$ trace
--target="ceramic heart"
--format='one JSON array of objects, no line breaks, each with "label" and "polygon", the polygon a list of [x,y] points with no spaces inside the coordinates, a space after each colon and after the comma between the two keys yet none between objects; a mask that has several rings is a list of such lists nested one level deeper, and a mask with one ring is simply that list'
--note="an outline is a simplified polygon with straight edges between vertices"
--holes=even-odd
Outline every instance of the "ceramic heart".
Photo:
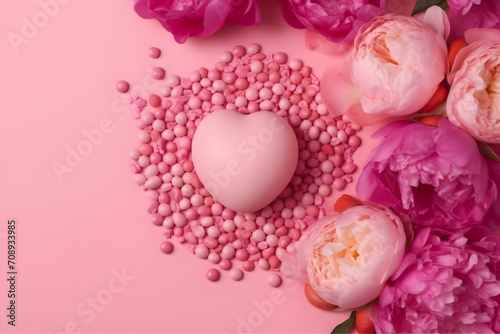
[{"label": "ceramic heart", "polygon": [[231,110],[217,110],[203,119],[195,132],[192,145],[192,158],[196,172],[205,187],[215,199],[230,209],[240,212],[253,212],[262,208],[270,203],[283,191],[290,181],[295,171],[298,159],[298,147],[296,135],[287,121],[275,113],[264,111],[257,112],[247,115]]}]

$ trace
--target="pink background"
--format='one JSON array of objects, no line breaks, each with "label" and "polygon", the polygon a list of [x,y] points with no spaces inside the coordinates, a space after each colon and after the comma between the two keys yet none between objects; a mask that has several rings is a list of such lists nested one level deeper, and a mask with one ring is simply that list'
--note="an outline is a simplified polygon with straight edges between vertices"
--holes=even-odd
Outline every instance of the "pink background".
[{"label": "pink background", "polygon": [[[160,65],[175,74],[186,75],[201,66],[212,67],[223,52],[238,44],[261,43],[267,52],[285,51],[293,58],[302,58],[319,76],[332,60],[329,56],[306,50],[304,42],[304,32],[288,27],[281,17],[278,1],[259,1],[263,14],[261,27],[249,29],[228,25],[211,38],[190,40],[181,46],[156,22],[143,20],[134,13],[131,0],[72,0],[56,8],[45,22],[41,3],[54,3],[49,0],[0,0],[0,332],[26,333],[105,332],[225,333],[244,332],[265,333],[329,333],[334,326],[347,317],[347,313],[333,313],[316,309],[309,305],[303,295],[303,286],[287,280],[278,290],[267,285],[267,272],[257,271],[246,275],[242,282],[232,282],[227,272],[217,284],[205,280],[205,271],[212,266],[179,247],[169,257],[158,250],[164,237],[161,229],[152,225],[146,209],[150,201],[134,182],[134,176],[129,169],[129,152],[137,142],[137,129],[125,96],[116,92],[115,85],[119,79],[127,79],[134,87],[158,84],[149,80],[152,66]],[[7,325],[6,243],[7,219],[17,219],[18,244],[17,319],[15,328]],[[71,171],[58,178],[52,167],[55,162],[65,163],[68,148],[74,149],[85,140],[84,132],[98,128],[102,121],[111,123],[110,130]],[[23,34],[24,20],[38,20],[40,27],[31,33],[16,51],[7,36]],[[163,54],[157,61],[147,57],[149,46],[161,47]],[[367,149],[365,145],[354,157],[360,168]],[[122,283],[113,277],[123,270],[130,277]],[[96,312],[88,304],[92,298],[99,299]],[[351,184],[346,191],[354,191]],[[370,131],[361,133],[366,138]]]}]

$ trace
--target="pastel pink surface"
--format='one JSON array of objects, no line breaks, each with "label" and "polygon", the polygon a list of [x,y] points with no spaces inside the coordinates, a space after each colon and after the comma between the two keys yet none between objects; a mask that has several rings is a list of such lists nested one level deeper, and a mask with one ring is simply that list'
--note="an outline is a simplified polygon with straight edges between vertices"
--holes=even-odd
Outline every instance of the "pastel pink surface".
[{"label": "pastel pink surface", "polygon": [[276,113],[261,111],[246,115],[230,110],[217,110],[202,120],[194,135],[192,147],[192,157],[196,172],[204,185],[214,198],[230,209],[240,212],[254,212],[271,203],[284,189],[288,184],[295,171],[298,157],[298,146],[295,134],[288,122]]},{"label": "pastel pink surface", "polygon": [[[285,51],[292,58],[301,58],[320,76],[330,61],[329,56],[306,50],[304,43],[304,32],[288,27],[281,18],[278,2],[260,1],[263,17],[259,28],[242,28],[229,24],[213,36],[205,39],[193,39],[181,46],[156,22],[143,20],[134,13],[132,1],[114,0],[84,0],[62,1],[49,9],[51,14],[26,36],[15,49],[6,36],[28,32],[25,22],[44,18],[41,3],[56,3],[48,0],[0,0],[0,123],[0,151],[2,162],[0,174],[0,259],[5,260],[7,254],[5,236],[7,219],[15,218],[18,223],[18,316],[16,327],[7,326],[3,312],[0,333],[53,333],[76,332],[94,333],[141,332],[230,333],[250,331],[257,333],[326,333],[347,317],[347,313],[331,313],[313,308],[304,298],[302,286],[286,279],[278,289],[268,286],[266,273],[256,269],[236,283],[226,274],[216,283],[209,282],[204,275],[212,265],[190,254],[177,244],[171,255],[161,253],[162,230],[151,224],[147,208],[150,199],[134,184],[134,176],[129,169],[129,152],[136,145],[138,133],[127,97],[116,92],[116,83],[123,78],[131,84],[130,93],[161,87],[159,82],[152,79],[152,68],[162,65],[169,74],[189,75],[197,67],[215,65],[223,52],[238,44],[246,45],[257,41],[269,52]],[[94,142],[68,172],[56,174],[53,163],[65,164],[72,151],[82,147],[92,133]],[[5,268],[3,263],[0,267],[0,309],[7,308]],[[151,45],[163,49],[160,58],[152,59],[147,55]],[[366,152],[364,144],[354,158],[360,168]],[[365,139],[371,132],[365,130],[361,134]]]}]

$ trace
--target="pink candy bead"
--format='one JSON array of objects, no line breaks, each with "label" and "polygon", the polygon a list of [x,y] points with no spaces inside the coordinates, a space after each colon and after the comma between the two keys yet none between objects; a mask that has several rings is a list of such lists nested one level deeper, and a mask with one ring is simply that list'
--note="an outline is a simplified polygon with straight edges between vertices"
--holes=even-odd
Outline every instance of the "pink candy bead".
[{"label": "pink candy bead", "polygon": [[268,260],[268,261],[270,265],[271,269],[278,269],[280,267],[281,263],[277,255],[272,255]]},{"label": "pink candy bead", "polygon": [[155,58],[155,59],[160,57],[161,53],[161,51],[160,49],[155,47],[152,47],[150,48],[148,53],[151,58]]},{"label": "pink candy bead", "polygon": [[281,276],[275,273],[273,273],[268,276],[268,282],[270,286],[274,287],[278,287],[281,285],[282,281]]},{"label": "pink candy bead", "polygon": [[255,43],[252,43],[247,46],[247,51],[249,55],[253,55],[261,51],[261,46],[259,44]]},{"label": "pink candy bead", "polygon": [[254,263],[251,261],[246,261],[242,263],[242,269],[248,272],[253,271],[255,267]]},{"label": "pink candy bead", "polygon": [[209,70],[208,75],[207,73],[207,78],[212,81],[219,80],[221,77],[221,73],[218,71],[214,69],[213,70]]},{"label": "pink candy bead", "polygon": [[196,246],[194,251],[197,256],[203,259],[205,259],[208,257],[209,253],[209,251],[207,247],[201,244],[200,244]]},{"label": "pink candy bead", "polygon": [[225,98],[223,94],[219,92],[213,94],[211,98],[212,103],[215,105],[223,105],[225,101]]},{"label": "pink candy bead", "polygon": [[346,186],[346,181],[342,179],[337,178],[333,183],[333,186],[335,190],[343,190]]},{"label": "pink candy bead", "polygon": [[300,71],[303,65],[303,62],[299,59],[293,59],[289,61],[289,65],[290,69],[291,69],[295,71]]},{"label": "pink candy bead", "polygon": [[259,259],[257,263],[258,263],[259,268],[263,269],[264,270],[269,270],[270,268],[270,266],[267,260],[262,258],[263,259]]},{"label": "pink candy bead", "polygon": [[224,270],[228,270],[231,269],[232,265],[231,261],[227,259],[222,259],[219,263],[219,267]]},{"label": "pink candy bead", "polygon": [[260,61],[255,61],[251,63],[250,67],[251,71],[255,73],[259,73],[263,71],[264,69],[264,64]]},{"label": "pink candy bead", "polygon": [[239,45],[238,45],[233,48],[232,52],[234,56],[239,58],[243,57],[246,53],[246,50],[243,46]]},{"label": "pink candy bead", "polygon": [[286,63],[288,59],[288,57],[285,53],[281,52],[279,52],[275,54],[274,58],[277,63],[282,64]]},{"label": "pink candy bead", "polygon": [[161,80],[165,78],[165,75],[166,73],[164,69],[160,67],[155,67],[153,70],[152,74],[153,78],[157,80]]},{"label": "pink candy bead", "polygon": [[220,277],[220,273],[217,269],[213,268],[212,268],[207,271],[206,276],[208,280],[214,282],[218,281]]},{"label": "pink candy bead", "polygon": [[361,138],[355,135],[349,137],[348,142],[349,146],[356,148],[360,146],[361,144]]},{"label": "pink candy bead", "polygon": [[247,250],[243,248],[242,249],[238,249],[235,253],[235,256],[237,260],[241,261],[245,261],[249,258],[249,254]]},{"label": "pink candy bead", "polygon": [[237,268],[233,268],[230,273],[232,279],[236,281],[239,281],[243,278],[244,274],[242,270]]},{"label": "pink candy bead", "polygon": [[124,93],[128,92],[130,87],[128,82],[127,82],[123,80],[118,81],[118,82],[116,87],[118,92],[123,93]]},{"label": "pink candy bead", "polygon": [[230,259],[234,258],[235,254],[235,250],[233,246],[229,245],[225,245],[222,249],[221,256],[224,259]]},{"label": "pink candy bead", "polygon": [[215,264],[219,263],[221,260],[220,255],[218,253],[212,252],[208,255],[208,261]]},{"label": "pink candy bead", "polygon": [[161,245],[161,251],[166,254],[168,254],[172,253],[173,249],[174,249],[173,244],[169,241],[163,241]]},{"label": "pink candy bead", "polygon": [[255,89],[247,89],[245,94],[245,98],[246,96],[247,100],[252,101],[256,100],[259,96],[259,92]]}]

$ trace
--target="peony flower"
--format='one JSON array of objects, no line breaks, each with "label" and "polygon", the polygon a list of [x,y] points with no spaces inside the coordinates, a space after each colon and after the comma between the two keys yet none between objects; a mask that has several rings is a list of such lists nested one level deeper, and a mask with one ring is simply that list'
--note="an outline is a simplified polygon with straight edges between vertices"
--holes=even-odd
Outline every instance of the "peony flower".
[{"label": "peony flower", "polygon": [[327,37],[330,41],[352,43],[360,26],[374,17],[382,14],[384,10],[386,0],[364,0],[356,1],[334,0],[329,1],[299,0],[282,0],[282,9],[283,15],[287,23],[295,28],[301,29],[306,28],[319,33]]},{"label": "peony flower", "polygon": [[452,69],[448,77],[449,82],[451,86],[446,106],[448,115],[452,123],[462,128],[479,141],[500,144],[500,31],[485,29],[477,29],[469,32],[472,42],[458,53]]},{"label": "peony flower", "polygon": [[464,32],[471,28],[489,28],[500,29],[500,2],[497,0],[447,0],[449,8],[449,17],[451,24],[451,38],[455,39],[464,38]]},{"label": "peony flower", "polygon": [[497,188],[490,178],[485,158],[481,155],[475,142],[467,133],[451,124],[446,118],[442,118],[436,126],[407,121],[394,122],[381,129],[373,136],[386,138],[370,154],[358,181],[356,191],[361,199],[376,202],[408,215],[415,223],[434,227],[458,229],[467,226],[481,223],[485,214],[497,195]]},{"label": "peony flower", "polygon": [[205,37],[211,35],[221,28],[226,20],[242,26],[257,26],[260,22],[260,14],[257,2],[256,0],[189,0],[185,1],[177,0],[135,0],[134,10],[144,19],[157,19],[167,31],[172,32],[177,43],[185,43],[188,37]]},{"label": "peony flower", "polygon": [[371,307],[370,316],[374,323],[377,333],[498,333],[500,328],[500,239],[485,228],[475,227],[467,231],[445,232],[430,228],[424,228],[417,233],[410,250],[405,256],[400,266],[383,290],[379,298]]},{"label": "peony flower", "polygon": [[[497,234],[500,236],[500,194],[495,201],[491,205],[484,219],[484,223],[489,227]],[[500,162],[496,161],[492,159],[486,159],[489,169],[489,174],[491,178],[495,183],[497,189],[500,189]]]},{"label": "peony flower", "polygon": [[377,17],[361,27],[355,40],[352,52],[346,56],[345,64],[328,70],[323,77],[321,84],[322,96],[334,117],[345,114],[349,118],[359,124],[372,124],[381,119],[412,114],[421,109],[434,94],[447,72],[447,49],[445,41],[449,28],[445,12],[437,6],[428,9],[423,18],[426,25],[415,18],[393,14]]},{"label": "peony flower", "polygon": [[[324,6],[331,9],[340,4],[341,10],[348,11],[345,1],[331,1],[320,4],[316,3],[302,8],[303,12],[297,9],[297,13],[289,8],[298,6],[295,2],[281,0],[283,4],[282,8],[286,20],[291,25],[297,28],[307,28],[305,38],[306,42],[306,46],[309,50],[313,50],[328,54],[340,54],[349,50],[352,46],[355,37],[362,23],[371,19],[376,12],[382,11],[374,6],[385,2],[385,13],[393,13],[402,15],[411,16],[417,0],[407,0],[403,1],[397,0],[365,1],[366,4],[351,2],[346,3],[353,8],[362,7],[358,11],[359,15],[357,24],[349,18],[343,22],[348,25],[353,25],[353,28],[345,38],[332,38],[330,33],[326,32],[332,30],[332,25],[328,23],[326,27],[320,27],[321,20],[317,20],[314,12],[320,9]],[[333,16],[323,16],[323,21],[331,20]],[[300,21],[305,21],[303,25]],[[368,12],[370,15],[363,14]],[[364,8],[370,8],[369,11]],[[325,11],[320,12],[325,14]]]},{"label": "peony flower", "polygon": [[281,270],[284,275],[300,279],[308,283],[325,302],[344,308],[355,308],[370,302],[378,296],[387,280],[393,274],[403,258],[406,238],[404,228],[401,219],[387,208],[380,206],[362,205],[349,208],[341,213],[333,213],[322,218],[314,224],[306,237],[297,244],[297,258],[284,257]]}]

